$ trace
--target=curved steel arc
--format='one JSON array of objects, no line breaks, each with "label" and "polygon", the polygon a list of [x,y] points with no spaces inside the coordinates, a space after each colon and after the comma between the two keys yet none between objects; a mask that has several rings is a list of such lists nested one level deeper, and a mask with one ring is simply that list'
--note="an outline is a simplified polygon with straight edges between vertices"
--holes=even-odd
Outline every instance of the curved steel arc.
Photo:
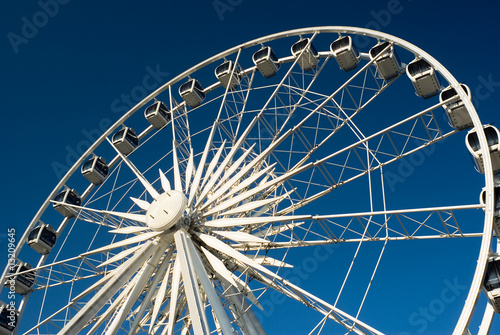
[{"label": "curved steel arc", "polygon": [[[487,142],[482,125],[471,101],[461,89],[457,80],[450,74],[448,70],[426,52],[410,43],[391,35],[367,29],[339,26],[341,27],[317,27],[292,30],[270,35],[241,44],[216,55],[180,74],[153,92],[126,113],[95,142],[88,149],[74,164],[56,186],[42,205],[19,241],[14,254],[16,258],[28,237],[29,232],[33,229],[50,203],[57,193],[97,147],[132,115],[148,102],[177,82],[193,73],[199,69],[204,67],[239,50],[247,48],[273,40],[285,37],[297,36],[302,34],[335,33],[355,34],[384,39],[412,52],[417,56],[423,58],[443,76],[457,92],[469,112],[478,136],[481,148],[488,148]],[[491,247],[494,206],[493,188],[494,184],[490,156],[484,156],[486,194],[484,231],[476,268],[468,296],[463,310],[454,332],[455,335],[461,335],[466,332],[477,303],[489,253]],[[7,272],[6,268],[0,279],[3,283]]]}]

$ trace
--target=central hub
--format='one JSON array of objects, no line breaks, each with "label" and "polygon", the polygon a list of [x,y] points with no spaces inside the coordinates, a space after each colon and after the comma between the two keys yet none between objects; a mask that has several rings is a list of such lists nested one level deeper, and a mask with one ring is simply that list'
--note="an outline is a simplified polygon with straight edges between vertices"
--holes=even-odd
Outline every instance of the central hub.
[{"label": "central hub", "polygon": [[181,191],[171,190],[162,194],[152,202],[146,214],[146,222],[148,227],[155,231],[165,231],[174,226],[181,218],[187,206],[187,198]]}]

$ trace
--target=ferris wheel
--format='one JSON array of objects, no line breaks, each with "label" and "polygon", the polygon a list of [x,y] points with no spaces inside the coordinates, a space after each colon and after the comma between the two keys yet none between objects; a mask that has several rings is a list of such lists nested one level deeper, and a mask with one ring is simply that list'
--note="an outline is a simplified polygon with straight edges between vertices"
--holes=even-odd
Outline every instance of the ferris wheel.
[{"label": "ferris wheel", "polygon": [[[85,152],[50,194],[20,239],[3,273],[0,313],[0,334],[277,334],[271,324],[291,323],[297,334],[345,333],[378,334],[391,331],[391,314],[383,311],[398,294],[381,295],[381,285],[394,286],[407,258],[441,267],[450,255],[444,246],[452,239],[455,248],[469,248],[478,264],[470,264],[466,289],[461,309],[449,331],[455,334],[478,333],[469,327],[474,317],[482,318],[480,333],[488,333],[495,312],[500,312],[500,260],[493,251],[500,228],[498,174],[500,170],[499,131],[491,125],[482,125],[473,105],[469,88],[455,79],[442,64],[421,49],[397,37],[367,29],[347,27],[317,27],[277,33],[236,46],[206,60],[170,80],[122,116]],[[477,195],[445,192],[455,177],[471,175],[477,184]],[[443,277],[435,269],[429,270],[430,281],[439,282]],[[6,300],[8,293],[15,293],[15,311]],[[399,256],[401,248],[421,251]]]}]

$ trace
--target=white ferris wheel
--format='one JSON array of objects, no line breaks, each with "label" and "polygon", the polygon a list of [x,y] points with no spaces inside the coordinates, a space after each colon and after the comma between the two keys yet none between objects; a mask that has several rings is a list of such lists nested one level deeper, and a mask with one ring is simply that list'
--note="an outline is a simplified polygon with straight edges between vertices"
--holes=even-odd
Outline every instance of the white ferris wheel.
[{"label": "white ferris wheel", "polygon": [[[404,264],[386,264],[404,258],[414,262],[444,264],[450,255],[445,244],[468,247],[478,263],[468,266],[466,298],[454,301],[463,307],[447,331],[456,334],[479,333],[469,325],[475,314],[482,318],[479,334],[488,333],[495,311],[500,313],[500,263],[495,256],[496,232],[500,233],[498,178],[500,167],[498,130],[490,125],[482,125],[471,100],[469,87],[458,82],[438,61],[419,48],[399,38],[369,29],[346,27],[318,27],[278,33],[244,43],[221,53],[174,77],[126,113],[84,153],[48,197],[18,242],[13,259],[1,275],[3,304],[0,308],[0,334],[265,334],[268,323],[292,322],[298,334],[344,333],[379,334],[391,331],[391,315],[383,311],[391,304],[379,290],[381,281],[393,286],[394,271],[405,271]],[[477,194],[469,195],[444,191],[455,176],[479,176]],[[419,267],[418,272],[428,271],[431,282],[443,281],[438,271]],[[15,290],[15,313],[4,299]],[[483,178],[469,163],[467,148]],[[401,247],[413,250],[409,255],[397,255]],[[312,281],[296,275],[299,267]],[[14,312],[16,323],[8,322]]]}]

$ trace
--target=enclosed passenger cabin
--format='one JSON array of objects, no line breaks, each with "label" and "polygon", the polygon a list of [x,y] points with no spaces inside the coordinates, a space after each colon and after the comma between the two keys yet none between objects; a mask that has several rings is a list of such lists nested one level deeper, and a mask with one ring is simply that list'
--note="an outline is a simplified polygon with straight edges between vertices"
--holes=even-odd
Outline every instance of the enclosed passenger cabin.
[{"label": "enclosed passenger cabin", "polygon": [[19,261],[12,266],[9,266],[9,277],[6,278],[4,285],[9,288],[14,287],[15,292],[19,294],[23,295],[29,292],[33,287],[35,283],[35,271],[27,272],[33,267],[29,264],[21,261]]},{"label": "enclosed passenger cabin", "polygon": [[76,190],[72,189],[66,189],[55,196],[54,201],[59,203],[53,203],[54,210],[55,209],[64,216],[68,218],[72,218],[76,216],[78,212],[76,208],[69,206],[63,204],[68,204],[76,206],[81,206],[81,200]]},{"label": "enclosed passenger cabin", "polygon": [[279,61],[271,47],[267,46],[269,47],[264,47],[253,54],[253,62],[262,75],[266,78],[270,78],[276,74],[280,67]]},{"label": "enclosed passenger cabin", "polygon": [[106,178],[109,172],[109,168],[106,163],[104,158],[95,156],[83,164],[81,168],[81,171],[84,177],[86,177],[92,184],[97,185],[101,184]]},{"label": "enclosed passenger cabin", "polygon": [[134,130],[128,127],[124,127],[124,128],[115,133],[112,138],[112,143],[123,155],[127,155],[131,153],[135,150],[139,144],[139,140]]},{"label": "enclosed passenger cabin", "polygon": [[161,129],[164,126],[171,121],[171,114],[164,103],[160,101],[156,101],[145,109],[145,116],[148,121],[151,125],[157,129]]},{"label": "enclosed passenger cabin", "polygon": [[235,64],[230,60],[224,62],[215,69],[215,74],[220,83],[227,89],[232,90],[236,88],[240,83],[240,77]]},{"label": "enclosed passenger cabin", "polygon": [[[496,185],[494,189],[494,229],[496,233],[496,236],[500,237],[500,185]],[[481,193],[480,197],[480,201],[481,205],[485,206],[486,202],[486,192],[484,189]]]},{"label": "enclosed passenger cabin", "polygon": [[18,312],[13,305],[6,304],[0,301],[0,335],[9,335],[13,334],[17,326]]},{"label": "enclosed passenger cabin", "polygon": [[[500,133],[497,128],[490,125],[485,125],[487,126],[483,126],[484,132],[487,140],[489,152],[486,154],[490,154],[493,171],[496,174],[500,172],[500,160],[499,141]],[[483,157],[484,153],[480,147],[479,140],[475,128],[468,132],[466,139],[466,145],[475,162],[477,170],[484,175],[484,164]]]},{"label": "enclosed passenger cabin", "polygon": [[402,68],[401,64],[398,57],[393,45],[388,42],[383,42],[378,44],[371,48],[369,52],[370,58],[372,60],[376,59],[374,63],[380,76],[384,79],[387,80],[391,79],[397,76],[401,72]]},{"label": "enclosed passenger cabin", "polygon": [[417,95],[425,99],[432,97],[438,94],[440,90],[440,84],[435,70],[428,62],[423,59],[416,59],[407,65],[407,70],[406,72],[414,87]]},{"label": "enclosed passenger cabin", "polygon": [[487,296],[496,313],[500,313],[500,259],[493,259],[488,261],[486,272],[483,284],[483,289]]},{"label": "enclosed passenger cabin", "polygon": [[[442,91],[439,98],[441,103],[451,98],[457,98],[457,99],[451,102],[444,105],[443,106],[447,113],[451,126],[459,130],[467,129],[472,127],[473,123],[468,111],[463,101],[459,99],[458,94],[454,88],[450,86]],[[461,84],[461,87],[466,93],[469,98],[471,97],[471,93],[469,88],[467,85]]]},{"label": "enclosed passenger cabin", "polygon": [[50,253],[50,252],[56,243],[57,238],[57,234],[53,228],[49,225],[45,224],[41,224],[33,229],[30,233],[28,237],[27,244],[32,248],[39,253],[44,255]]},{"label": "enclosed passenger cabin", "polygon": [[199,80],[191,79],[185,83],[181,85],[179,89],[179,93],[188,106],[192,108],[198,107],[202,102],[205,98],[205,94],[203,89],[201,85],[198,81]]},{"label": "enclosed passenger cabin", "polygon": [[359,62],[360,57],[359,53],[357,49],[353,43],[351,36],[342,36],[330,44],[330,49],[339,66],[341,70],[347,71],[351,70],[355,68]]},{"label": "enclosed passenger cabin", "polygon": [[301,68],[305,71],[309,71],[313,69],[317,66],[319,58],[319,54],[310,40],[310,38],[306,38],[300,40],[292,45],[291,50],[293,56],[298,59],[298,63]]}]

